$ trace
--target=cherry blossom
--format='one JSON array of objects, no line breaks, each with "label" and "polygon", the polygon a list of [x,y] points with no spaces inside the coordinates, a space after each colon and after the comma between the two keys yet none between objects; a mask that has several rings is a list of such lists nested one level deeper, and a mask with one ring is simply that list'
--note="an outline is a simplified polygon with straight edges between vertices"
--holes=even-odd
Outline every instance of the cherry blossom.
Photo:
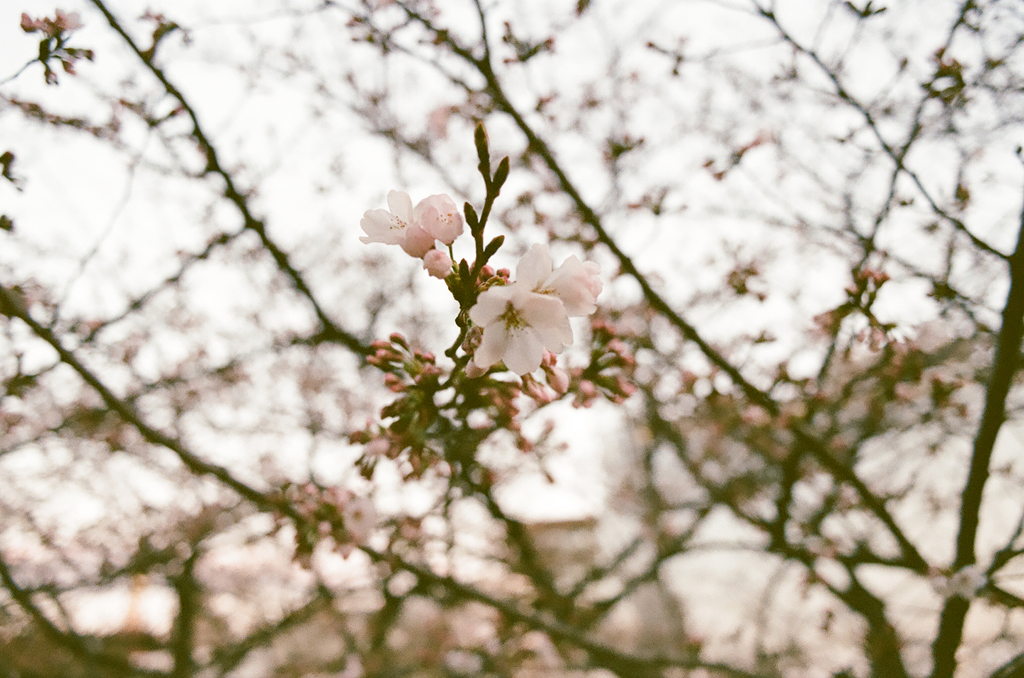
[{"label": "cherry blossom", "polygon": [[464,227],[463,218],[454,200],[444,193],[427,197],[418,203],[414,211],[414,221],[420,225],[423,230],[435,239],[449,246],[463,231]]},{"label": "cherry blossom", "polygon": [[555,270],[547,245],[538,244],[533,246],[521,259],[516,270],[517,280],[509,285],[492,287],[481,294],[470,312],[470,319],[483,329],[482,340],[474,355],[473,364],[478,368],[487,368],[501,361],[512,371],[522,375],[532,372],[540,366],[546,350],[558,354],[573,341],[573,336],[568,317],[591,314],[596,308],[596,298],[602,288],[597,264],[581,261],[573,255]]},{"label": "cherry blossom", "polygon": [[433,248],[434,240],[414,218],[414,212],[410,196],[404,192],[392,190],[388,194],[387,199],[389,210],[378,209],[367,211],[360,222],[361,227],[367,235],[360,238],[363,243],[399,244],[410,256],[420,258]]},{"label": "cherry blossom", "polygon": [[389,210],[379,209],[366,211],[359,224],[367,235],[360,238],[363,243],[398,244],[410,257],[423,258],[434,249],[435,241],[439,240],[448,246],[463,232],[463,219],[454,202],[449,196],[441,194],[430,196],[419,202],[414,209],[410,196],[405,192],[393,190],[388,193],[387,200]]},{"label": "cherry blossom", "polygon": [[558,268],[553,270],[553,264],[548,246],[536,243],[523,257],[517,267],[517,283],[525,285],[538,294],[553,295],[563,302],[567,316],[573,317],[589,315],[596,310],[596,299],[604,287],[599,276],[600,270],[598,264],[591,262],[582,262],[574,255],[566,259]]},{"label": "cherry blossom", "polygon": [[481,342],[475,352],[473,362],[479,368],[485,369],[501,361],[513,372],[522,375],[532,372],[540,366],[546,349],[556,354],[572,342],[572,331],[562,302],[555,297],[536,293],[517,283],[511,285],[493,287],[482,293],[470,311],[470,319],[478,326],[484,327]]}]

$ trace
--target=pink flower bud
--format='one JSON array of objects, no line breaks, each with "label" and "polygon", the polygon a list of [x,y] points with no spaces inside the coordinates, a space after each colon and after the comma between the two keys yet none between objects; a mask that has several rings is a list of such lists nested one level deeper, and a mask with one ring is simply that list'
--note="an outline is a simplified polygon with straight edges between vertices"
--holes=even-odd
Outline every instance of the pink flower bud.
[{"label": "pink flower bud", "polygon": [[20,27],[24,32],[29,33],[36,31],[41,27],[41,22],[33,19],[26,13],[21,13]]},{"label": "pink flower bud", "polygon": [[387,438],[376,438],[366,445],[364,450],[366,455],[372,457],[387,455],[390,449],[390,443]]},{"label": "pink flower bud", "polygon": [[562,396],[567,392],[569,385],[569,376],[565,371],[557,367],[552,367],[545,370],[547,373],[547,379],[549,386]]},{"label": "pink flower bud", "polygon": [[441,279],[446,278],[451,272],[453,263],[450,257],[446,252],[436,249],[432,249],[423,256],[423,267],[428,271],[431,276]]}]

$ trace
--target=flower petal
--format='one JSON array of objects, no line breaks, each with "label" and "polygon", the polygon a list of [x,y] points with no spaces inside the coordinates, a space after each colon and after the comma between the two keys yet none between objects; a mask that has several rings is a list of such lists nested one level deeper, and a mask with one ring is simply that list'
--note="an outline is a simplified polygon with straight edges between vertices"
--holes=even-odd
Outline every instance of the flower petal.
[{"label": "flower petal", "polygon": [[484,328],[481,342],[474,353],[473,362],[480,368],[486,369],[502,360],[510,341],[510,336],[504,323],[497,322],[488,325]]},{"label": "flower petal", "polygon": [[411,224],[404,230],[404,236],[399,243],[404,251],[411,256],[421,258],[434,247],[435,239],[417,224]]},{"label": "flower petal", "polygon": [[560,353],[562,349],[572,343],[573,335],[563,304],[557,297],[529,292],[521,292],[513,302],[524,321],[535,330],[544,347],[555,353]]},{"label": "flower petal", "polygon": [[387,201],[391,213],[397,217],[407,225],[413,221],[413,213],[412,202],[409,194],[401,191],[393,190],[388,192]]},{"label": "flower petal", "polygon": [[582,262],[575,256],[570,256],[543,283],[545,292],[549,291],[561,299],[569,316],[586,316],[596,311],[596,299],[604,287],[600,277],[600,267],[594,262]]},{"label": "flower petal", "polygon": [[562,302],[555,296],[539,294],[532,292],[517,291],[512,302],[524,320],[530,325],[535,327],[542,326],[558,326],[567,317]]},{"label": "flower petal", "polygon": [[510,370],[520,375],[528,374],[539,368],[543,357],[543,347],[539,338],[532,328],[524,327],[509,330],[510,338],[502,360]]},{"label": "flower petal", "polygon": [[572,344],[573,340],[573,333],[569,322],[568,317],[563,316],[557,325],[548,325],[534,326],[533,328],[546,349],[554,353],[560,353],[566,347]]},{"label": "flower petal", "polygon": [[360,226],[367,235],[360,238],[363,243],[398,244],[401,240],[404,228],[403,224],[393,215],[386,210],[380,209],[366,211],[360,222]]},{"label": "flower petal", "polygon": [[534,244],[520,260],[516,269],[516,282],[521,284],[530,289],[536,289],[552,272],[552,261],[549,249],[545,244]]},{"label": "flower petal", "polygon": [[512,297],[512,291],[511,286],[496,286],[488,289],[480,294],[475,305],[470,309],[469,314],[471,321],[478,326],[485,326],[494,322],[505,312]]},{"label": "flower petal", "polygon": [[451,244],[464,230],[463,218],[455,202],[448,196],[444,194],[430,196],[421,201],[414,210],[414,220],[421,224],[423,229],[432,235],[435,239],[440,240],[446,244]]}]

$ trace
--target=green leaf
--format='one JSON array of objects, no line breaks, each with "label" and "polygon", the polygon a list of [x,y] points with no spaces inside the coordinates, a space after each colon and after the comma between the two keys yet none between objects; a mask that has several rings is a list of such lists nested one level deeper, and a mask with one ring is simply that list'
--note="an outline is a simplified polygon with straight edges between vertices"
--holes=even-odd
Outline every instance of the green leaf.
[{"label": "green leaf", "polygon": [[473,206],[468,201],[464,205],[464,210],[466,221],[470,228],[471,232],[475,232],[479,226],[479,218]]},{"label": "green leaf", "polygon": [[479,167],[486,181],[490,182],[490,159],[487,135],[484,127],[482,123],[478,123],[475,129],[474,135],[474,139],[478,156],[480,162]]},{"label": "green leaf", "polygon": [[471,272],[470,267],[466,259],[462,259],[458,264],[459,278],[462,288],[462,298],[458,300],[462,304],[467,302],[472,299],[475,287],[475,282],[471,277]]},{"label": "green leaf", "polygon": [[503,243],[504,239],[504,235],[499,235],[490,241],[487,245],[484,251],[484,256],[487,260],[496,253]]},{"label": "green leaf", "polygon": [[508,157],[506,155],[499,163],[493,179],[493,186],[496,194],[508,177],[510,165]]}]

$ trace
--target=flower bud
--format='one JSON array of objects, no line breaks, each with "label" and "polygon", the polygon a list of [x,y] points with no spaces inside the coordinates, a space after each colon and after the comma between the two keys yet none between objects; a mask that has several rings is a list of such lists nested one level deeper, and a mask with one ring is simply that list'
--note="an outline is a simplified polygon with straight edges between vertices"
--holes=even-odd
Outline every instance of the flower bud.
[{"label": "flower bud", "polygon": [[451,272],[453,263],[450,257],[446,252],[436,249],[432,249],[423,256],[423,267],[428,271],[431,276],[441,279],[446,278]]}]

